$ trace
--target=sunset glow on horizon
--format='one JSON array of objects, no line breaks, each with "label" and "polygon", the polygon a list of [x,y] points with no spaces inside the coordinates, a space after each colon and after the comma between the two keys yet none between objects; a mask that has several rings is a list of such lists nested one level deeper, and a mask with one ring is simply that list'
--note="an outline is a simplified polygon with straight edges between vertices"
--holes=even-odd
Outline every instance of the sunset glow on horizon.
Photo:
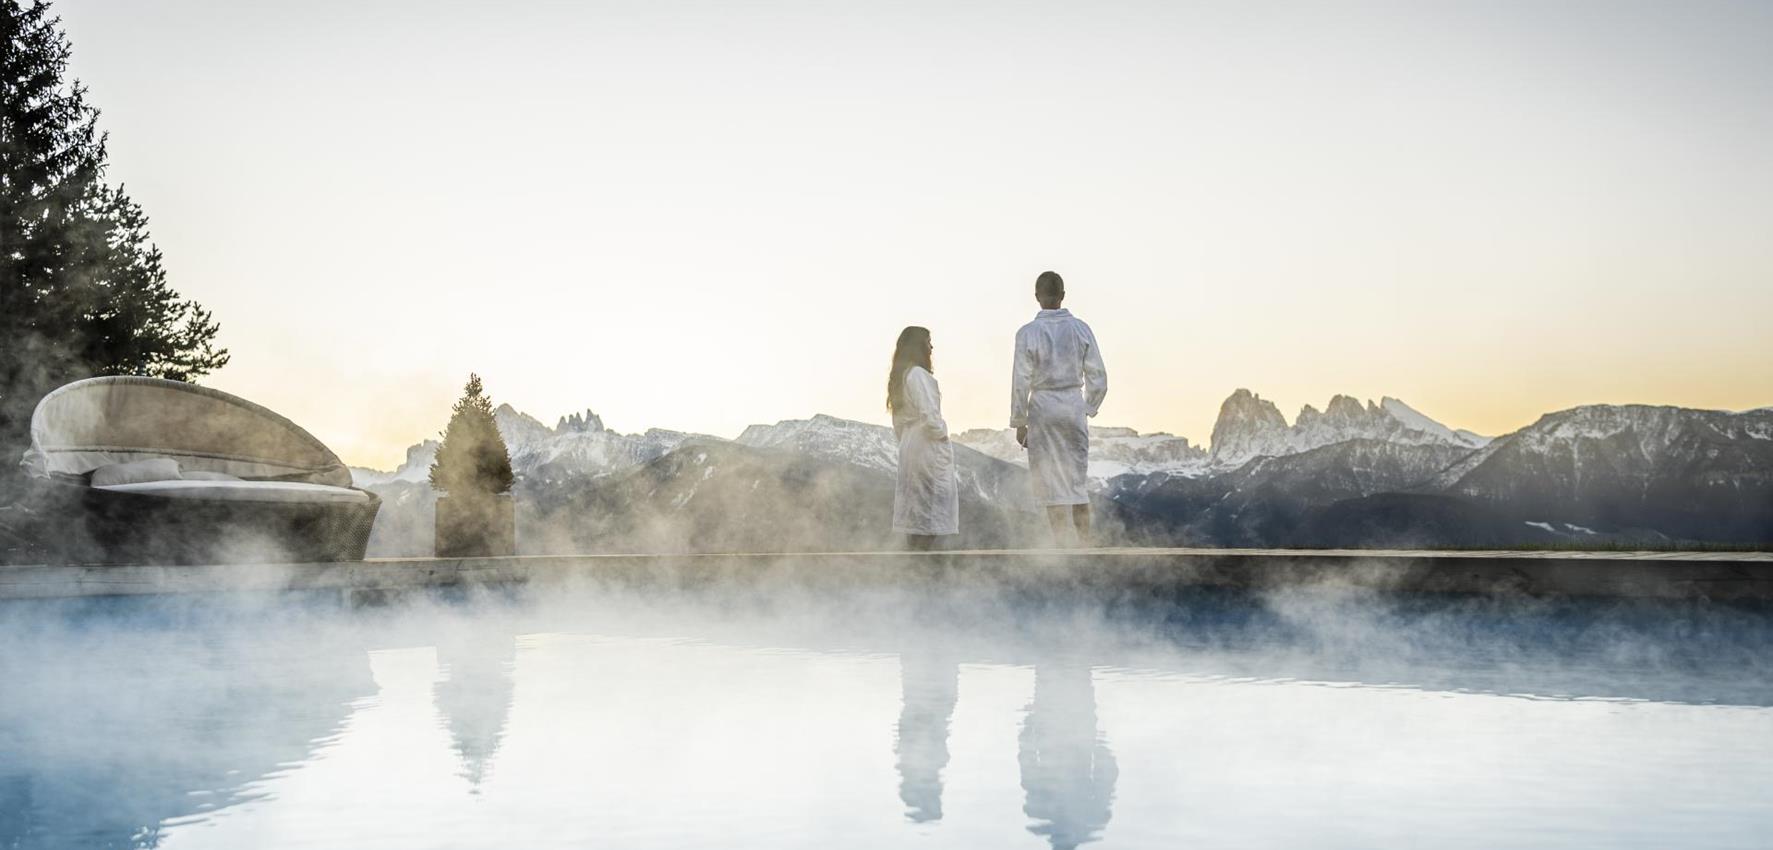
[{"label": "sunset glow on horizon", "polygon": [[214,311],[233,362],[202,382],[265,404],[310,429],[351,464],[391,469],[409,444],[437,434],[470,371],[483,376],[490,395],[546,422],[589,407],[622,432],[658,427],[735,437],[747,424],[827,414],[882,423],[887,360],[901,326],[929,326],[948,420],[957,429],[1007,424],[1011,339],[1034,312],[1033,278],[1047,268],[1066,276],[1070,308],[1093,326],[1109,367],[1109,398],[1095,424],[1177,433],[1205,445],[1222,400],[1240,386],[1274,401],[1288,418],[1337,394],[1396,397],[1449,426],[1498,435],[1575,404],[1638,403],[1739,410],[1773,403],[1773,5],[1749,3],[1371,4],[687,4],[491,5],[313,3],[261,8],[221,2],[61,1],[73,64],[109,134],[110,174],[147,212],[173,287]]}]

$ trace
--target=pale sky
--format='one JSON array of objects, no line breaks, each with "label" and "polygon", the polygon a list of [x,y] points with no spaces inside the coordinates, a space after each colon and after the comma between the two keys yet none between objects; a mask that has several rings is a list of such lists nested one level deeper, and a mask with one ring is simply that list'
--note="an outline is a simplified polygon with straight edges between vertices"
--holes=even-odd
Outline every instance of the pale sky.
[{"label": "pale sky", "polygon": [[214,310],[234,361],[204,383],[255,399],[301,422],[351,463],[391,468],[407,445],[440,430],[468,372],[480,372],[492,396],[548,421],[589,406],[620,431],[658,426],[734,437],[746,424],[823,413],[882,422],[886,362],[902,325],[930,326],[951,427],[1002,426],[1008,417],[1009,341],[1034,311],[1032,279],[1048,267],[1067,277],[1071,309],[1094,326],[1110,370],[1110,396],[1097,423],[1180,433],[1204,444],[1222,398],[1242,386],[1275,400],[1289,417],[1336,394],[1398,397],[1452,426],[1500,434],[1573,404],[1638,402],[1736,409],[1773,404],[1773,5],[1753,2],[1196,3],[512,3],[66,0],[56,4],[110,141],[111,172],[147,210],[174,287]]}]

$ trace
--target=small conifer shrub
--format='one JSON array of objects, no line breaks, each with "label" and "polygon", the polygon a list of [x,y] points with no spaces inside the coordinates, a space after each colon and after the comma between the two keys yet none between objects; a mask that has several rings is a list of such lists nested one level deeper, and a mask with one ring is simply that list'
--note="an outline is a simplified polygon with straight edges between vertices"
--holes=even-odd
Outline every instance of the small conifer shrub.
[{"label": "small conifer shrub", "polygon": [[477,374],[471,374],[461,398],[454,406],[429,476],[432,487],[445,492],[452,498],[470,500],[508,493],[513,486],[514,476],[508,450],[498,429],[490,400],[484,393],[482,382]]}]

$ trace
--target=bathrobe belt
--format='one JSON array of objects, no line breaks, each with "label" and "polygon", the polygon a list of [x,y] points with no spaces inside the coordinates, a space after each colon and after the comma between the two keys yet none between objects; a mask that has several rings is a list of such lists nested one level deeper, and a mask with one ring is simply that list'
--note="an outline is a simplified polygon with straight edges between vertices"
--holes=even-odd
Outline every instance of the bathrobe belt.
[{"label": "bathrobe belt", "polygon": [[1042,385],[1033,387],[1033,391],[1037,392],[1044,391],[1058,391],[1076,389],[1081,389],[1084,385],[1080,382],[1071,384],[1057,385]]}]

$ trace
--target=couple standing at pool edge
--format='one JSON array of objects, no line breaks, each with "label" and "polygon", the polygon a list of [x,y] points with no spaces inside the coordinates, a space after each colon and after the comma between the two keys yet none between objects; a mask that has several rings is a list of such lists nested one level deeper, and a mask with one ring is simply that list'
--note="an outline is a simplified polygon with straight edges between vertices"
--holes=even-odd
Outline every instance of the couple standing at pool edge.
[{"label": "couple standing at pool edge", "polygon": [[[1065,283],[1058,274],[1047,270],[1036,279],[1035,296],[1042,310],[1017,332],[1014,346],[1010,424],[1028,457],[1034,501],[1046,510],[1056,541],[1064,541],[1074,532],[1080,545],[1090,538],[1090,510],[1086,489],[1089,437],[1086,418],[1095,416],[1107,393],[1106,371],[1091,328],[1062,307]],[[958,491],[952,446],[941,410],[940,390],[933,375],[931,338],[928,329],[912,326],[900,332],[889,373],[887,401],[898,443],[898,480],[894,503],[893,532],[907,535],[909,549],[932,549],[938,537],[959,533]]]}]

